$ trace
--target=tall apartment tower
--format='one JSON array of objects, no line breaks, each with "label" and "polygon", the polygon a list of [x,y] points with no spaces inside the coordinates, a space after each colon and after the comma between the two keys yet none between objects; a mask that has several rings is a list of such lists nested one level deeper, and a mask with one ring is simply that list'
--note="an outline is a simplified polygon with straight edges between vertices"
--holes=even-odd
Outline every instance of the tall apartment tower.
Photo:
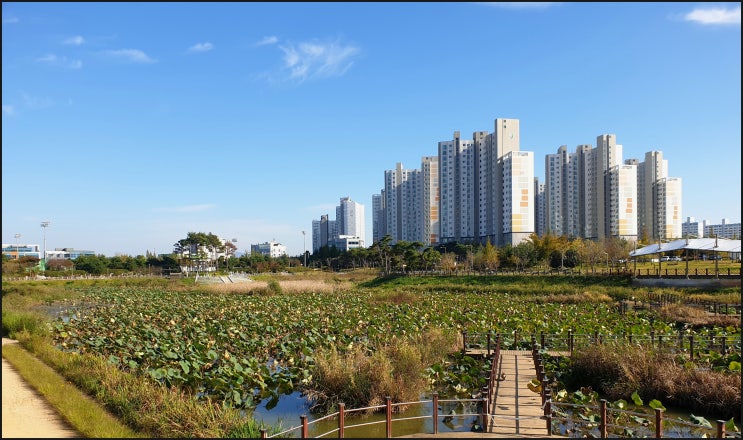
[{"label": "tall apartment tower", "polygon": [[548,202],[545,208],[547,231],[552,234],[560,236],[567,235],[567,226],[565,222],[567,219],[567,169],[570,156],[567,151],[567,146],[564,145],[559,147],[556,154],[549,154],[545,156],[545,189]]},{"label": "tall apartment tower", "polygon": [[622,159],[622,146],[616,143],[616,136],[612,134],[604,134],[598,136],[592,165],[594,166],[593,173],[594,183],[593,188],[589,187],[591,193],[587,194],[587,202],[590,203],[592,213],[595,219],[595,225],[592,221],[592,228],[589,238],[603,239],[610,235],[609,230],[609,197],[608,172],[611,168],[621,164]]},{"label": "tall apartment tower", "polygon": [[439,214],[439,161],[438,156],[428,156],[422,158],[421,169],[421,178],[423,205],[422,219],[423,221],[423,234],[420,241],[426,245],[434,245],[439,243],[439,229],[440,225]]},{"label": "tall apartment tower", "polygon": [[423,221],[422,214],[423,200],[421,192],[421,171],[417,169],[404,169],[402,163],[397,163],[395,170],[385,170],[384,204],[386,231],[381,235],[391,235],[393,244],[400,240],[411,241],[420,241],[423,235]]},{"label": "tall apartment tower", "polygon": [[385,192],[383,188],[380,193],[372,195],[372,219],[373,223],[372,227],[373,237],[373,243],[380,241],[386,231],[386,219],[384,207],[384,196]]},{"label": "tall apartment tower", "polygon": [[663,235],[662,230],[664,226],[658,223],[658,214],[657,210],[660,202],[657,198],[657,190],[656,185],[659,180],[668,177],[668,165],[667,160],[664,160],[662,152],[658,151],[650,151],[645,153],[645,160],[638,163],[638,174],[637,178],[638,184],[638,237],[643,240],[648,240],[655,241]]},{"label": "tall apartment tower", "polygon": [[344,235],[358,237],[362,246],[365,246],[365,210],[363,205],[350,199],[350,197],[344,197],[340,199],[340,203],[336,210],[336,218],[337,236]]},{"label": "tall apartment tower", "polygon": [[658,230],[658,238],[664,240],[669,240],[682,238],[682,225],[683,223],[681,215],[682,199],[682,178],[664,177],[656,181],[654,197],[657,201],[657,217],[655,220]]},{"label": "tall apartment tower", "polygon": [[606,212],[607,229],[607,237],[616,237],[625,239],[631,242],[637,241],[637,165],[614,165],[607,173],[608,208]]},{"label": "tall apartment tower", "polygon": [[[520,231],[525,227],[521,221],[514,222],[514,209],[512,187],[504,188],[505,178],[511,186],[511,174],[506,175],[504,167],[516,166],[515,172],[522,173],[524,157],[533,159],[533,155],[509,155],[519,152],[519,120],[499,118],[494,121],[494,132],[480,131],[474,132],[471,140],[462,140],[459,131],[454,132],[453,140],[438,142],[440,201],[440,242],[489,242],[499,246],[521,239]],[[529,233],[534,232],[534,218],[529,221]],[[529,198],[528,204],[533,214],[534,200]],[[535,188],[529,188],[528,192],[533,195]],[[530,167],[533,176],[533,162]],[[509,168],[509,173],[515,170]]]},{"label": "tall apartment tower", "polygon": [[536,234],[541,237],[545,235],[547,231],[546,220],[546,185],[539,182],[538,178],[535,177],[534,181],[535,199],[535,224]]},{"label": "tall apartment tower", "polygon": [[475,193],[476,184],[474,168],[475,160],[474,142],[470,140],[462,140],[459,131],[455,131],[452,141],[443,141],[438,144],[440,203],[440,242],[444,243],[453,241],[460,242],[472,241],[474,239],[476,218]]},{"label": "tall apartment tower", "polygon": [[503,242],[514,246],[529,238],[535,231],[534,220],[535,216],[534,207],[534,161],[533,152],[510,151],[501,158],[503,172]]}]

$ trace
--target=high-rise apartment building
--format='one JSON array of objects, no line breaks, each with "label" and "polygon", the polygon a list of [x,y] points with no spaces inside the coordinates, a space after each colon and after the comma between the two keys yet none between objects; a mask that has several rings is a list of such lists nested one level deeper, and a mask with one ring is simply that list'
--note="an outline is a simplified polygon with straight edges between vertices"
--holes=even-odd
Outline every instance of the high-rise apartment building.
[{"label": "high-rise apartment building", "polygon": [[385,192],[383,188],[380,194],[372,194],[372,221],[373,243],[380,241],[383,237],[383,233],[386,232],[386,217],[384,203],[384,196]]},{"label": "high-rise apartment building", "polygon": [[637,165],[614,165],[607,173],[607,180],[608,208],[606,212],[607,232],[606,238],[611,237],[621,238],[634,243],[637,239]]},{"label": "high-rise apartment building", "polygon": [[362,246],[365,244],[365,210],[363,205],[350,199],[350,197],[345,197],[340,199],[340,203],[336,210],[336,223],[337,231],[336,236],[342,236],[358,237]]},{"label": "high-rise apartment building", "polygon": [[379,205],[380,211],[375,211],[374,216],[385,216],[378,223],[379,230],[374,234],[380,238],[390,234],[393,244],[401,240],[413,242],[418,241],[423,241],[424,232],[422,176],[421,169],[404,169],[402,163],[397,163],[396,169],[384,171],[385,185],[381,195]]},{"label": "high-rise apartment building", "polygon": [[674,177],[665,177],[658,180],[654,185],[655,189],[654,197],[657,201],[656,210],[657,216],[654,222],[656,226],[658,233],[657,237],[663,240],[670,240],[682,238],[682,215],[681,211],[682,203],[682,179]]},{"label": "high-rise apartment building", "polygon": [[534,207],[534,160],[532,152],[516,151],[510,151],[501,158],[503,173],[503,212],[502,216],[503,222],[503,244],[517,245],[528,238],[535,232],[534,221],[535,216]]},{"label": "high-rise apartment building", "polygon": [[439,243],[439,229],[440,225],[439,214],[439,161],[437,156],[422,157],[421,170],[421,177],[423,209],[422,215],[423,225],[423,233],[421,242],[427,245],[434,245]]}]

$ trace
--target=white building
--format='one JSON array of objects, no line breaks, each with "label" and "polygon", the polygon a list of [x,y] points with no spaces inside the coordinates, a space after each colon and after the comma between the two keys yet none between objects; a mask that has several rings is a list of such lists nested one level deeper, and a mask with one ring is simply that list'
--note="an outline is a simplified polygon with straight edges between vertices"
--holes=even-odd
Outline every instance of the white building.
[{"label": "white building", "polygon": [[503,227],[502,231],[504,243],[515,246],[529,238],[535,231],[534,221],[535,217],[534,204],[534,163],[533,152],[517,151],[511,151],[501,158],[503,173]]},{"label": "white building", "polygon": [[440,223],[439,214],[439,202],[440,198],[439,185],[439,160],[437,156],[422,157],[421,170],[421,179],[423,210],[422,214],[423,226],[421,241],[425,245],[433,245],[438,244]]},{"label": "white building", "polygon": [[606,218],[608,225],[608,236],[622,238],[632,242],[637,241],[637,166],[624,164],[612,167],[607,174],[607,188],[609,196],[609,207]]},{"label": "white building", "polygon": [[336,210],[336,233],[333,237],[347,236],[356,237],[361,240],[361,245],[363,248],[365,241],[365,212],[364,205],[354,201],[349,197],[344,197],[340,199],[340,203]]},{"label": "white building", "polygon": [[658,180],[655,185],[655,198],[657,201],[656,210],[657,216],[655,222],[657,230],[657,237],[663,240],[671,240],[683,237],[682,230],[682,179],[675,177],[666,177]]},{"label": "white building", "polygon": [[273,258],[278,258],[287,255],[287,250],[286,246],[281,244],[277,242],[272,241],[258,244],[251,244],[251,253],[255,254],[259,254]]}]

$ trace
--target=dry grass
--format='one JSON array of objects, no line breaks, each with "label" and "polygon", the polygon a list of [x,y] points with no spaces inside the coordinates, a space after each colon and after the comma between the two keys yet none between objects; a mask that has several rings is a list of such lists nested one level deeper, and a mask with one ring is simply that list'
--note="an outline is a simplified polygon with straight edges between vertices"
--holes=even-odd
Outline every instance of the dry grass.
[{"label": "dry grass", "polygon": [[[331,293],[349,289],[353,286],[352,282],[346,281],[301,279],[295,280],[282,279],[277,281],[282,293]],[[205,291],[223,294],[257,294],[278,293],[270,289],[271,281],[250,281],[248,282],[242,282],[223,284],[209,284],[202,287]]]},{"label": "dry grass", "polygon": [[644,400],[658,399],[664,404],[687,409],[699,413],[713,414],[723,419],[739,416],[741,405],[741,375],[690,368],[678,364],[673,354],[630,346],[610,346],[606,345],[577,351],[573,359],[572,377],[576,378],[575,385],[582,386],[589,385],[612,400],[623,399],[628,400],[633,392],[637,391]]},{"label": "dry grass", "polygon": [[693,327],[714,326],[718,326],[725,327],[730,326],[740,328],[740,317],[734,316],[712,315],[700,308],[677,304],[672,304],[661,307],[658,312],[661,317],[665,320],[689,324]]}]

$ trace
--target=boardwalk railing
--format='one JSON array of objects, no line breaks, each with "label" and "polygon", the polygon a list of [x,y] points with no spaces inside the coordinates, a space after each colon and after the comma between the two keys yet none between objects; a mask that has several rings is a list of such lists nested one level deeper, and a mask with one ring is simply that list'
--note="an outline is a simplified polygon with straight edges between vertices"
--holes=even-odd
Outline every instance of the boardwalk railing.
[{"label": "boardwalk railing", "polygon": [[652,331],[648,334],[633,334],[629,333],[615,334],[603,334],[596,332],[592,334],[577,334],[570,330],[566,333],[554,334],[541,333],[537,334],[527,334],[516,332],[509,333],[485,332],[462,332],[463,344],[462,353],[479,353],[489,355],[497,349],[530,350],[532,345],[532,340],[537,340],[542,350],[556,351],[573,353],[576,348],[592,346],[603,344],[629,344],[666,349],[674,352],[687,354],[692,361],[702,353],[716,352],[722,354],[741,351],[741,335],[728,335],[704,336],[682,333],[684,332],[660,334]]},{"label": "boardwalk railing", "polygon": [[[393,426],[395,422],[418,419],[432,419],[433,434],[438,434],[438,421],[440,416],[439,405],[445,403],[468,403],[464,407],[475,408],[477,412],[464,412],[456,414],[447,413],[444,417],[461,418],[475,416],[480,420],[481,426],[485,426],[487,415],[482,409],[487,406],[485,398],[471,399],[439,399],[438,394],[434,392],[432,400],[394,403],[387,396],[385,405],[379,405],[346,410],[344,404],[339,404],[339,411],[327,415],[309,422],[306,415],[300,416],[300,424],[268,436],[266,429],[261,429],[261,438],[287,437],[292,436],[302,438],[309,438],[309,430],[311,426],[325,420],[334,419],[338,421],[337,427],[315,434],[316,438],[324,437],[334,433],[338,433],[338,438],[345,438],[346,431],[365,426],[385,424],[386,438],[393,438]],[[355,413],[374,411],[381,411],[385,411],[385,419],[368,422],[362,422],[351,424],[346,424],[346,417]],[[431,415],[404,417],[399,412],[395,418],[396,409],[403,406],[407,407],[415,405],[431,405]]]}]

